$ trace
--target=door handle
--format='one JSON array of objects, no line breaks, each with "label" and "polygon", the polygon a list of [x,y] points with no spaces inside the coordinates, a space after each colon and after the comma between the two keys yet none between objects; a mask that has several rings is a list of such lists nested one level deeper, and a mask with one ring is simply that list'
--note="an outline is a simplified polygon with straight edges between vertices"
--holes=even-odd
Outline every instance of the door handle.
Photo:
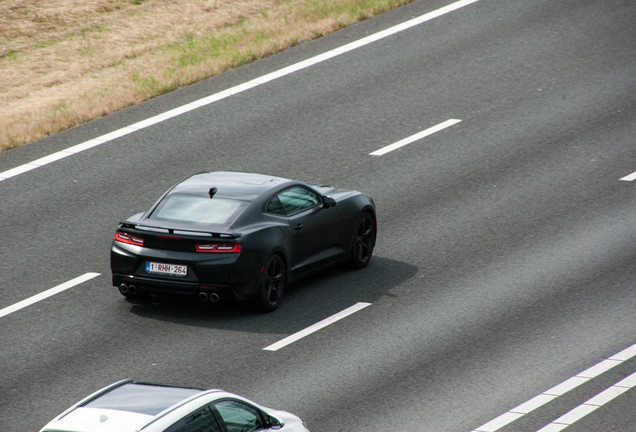
[{"label": "door handle", "polygon": [[294,226],[294,230],[302,230],[304,226],[302,225],[304,224],[299,223]]}]

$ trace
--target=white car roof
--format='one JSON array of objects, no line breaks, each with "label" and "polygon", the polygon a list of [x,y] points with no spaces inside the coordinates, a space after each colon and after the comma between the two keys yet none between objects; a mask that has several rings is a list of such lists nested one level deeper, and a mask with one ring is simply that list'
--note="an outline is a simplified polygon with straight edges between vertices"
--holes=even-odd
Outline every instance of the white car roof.
[{"label": "white car roof", "polygon": [[83,432],[87,431],[112,432],[122,432],[137,431],[158,418],[162,413],[171,411],[184,404],[189,400],[207,393],[216,393],[217,391],[143,383],[138,383],[131,380],[124,380],[108,386],[80,401],[58,416],[44,427],[42,431],[56,431]]},{"label": "white car roof", "polygon": [[102,432],[129,432],[137,431],[154,417],[150,415],[118,410],[85,407],[81,407],[74,410],[56,422],[52,422],[43,430],[50,431],[57,430],[79,432],[89,431]]}]

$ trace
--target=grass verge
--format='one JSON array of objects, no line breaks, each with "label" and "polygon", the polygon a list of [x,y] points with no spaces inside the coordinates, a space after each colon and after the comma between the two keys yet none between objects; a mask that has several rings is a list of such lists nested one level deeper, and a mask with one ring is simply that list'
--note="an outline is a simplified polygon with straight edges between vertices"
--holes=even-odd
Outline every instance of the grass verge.
[{"label": "grass verge", "polygon": [[0,152],[27,143],[239,66],[403,5],[414,0],[187,0],[55,0],[0,0]]}]

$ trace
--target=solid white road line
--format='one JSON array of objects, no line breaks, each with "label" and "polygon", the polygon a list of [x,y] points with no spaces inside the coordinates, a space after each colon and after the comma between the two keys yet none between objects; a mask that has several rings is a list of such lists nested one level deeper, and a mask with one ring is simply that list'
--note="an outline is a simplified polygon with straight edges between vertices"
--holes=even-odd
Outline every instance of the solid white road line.
[{"label": "solid white road line", "polygon": [[481,0],[461,0],[369,36],[279,70],[174,109],[93,139],[18,167],[0,173],[0,182],[7,179],[24,173],[56,161],[100,145],[196,109],[216,102],[314,65],[398,33],[467,6]]},{"label": "solid white road line", "polygon": [[633,173],[628,175],[618,180],[623,181],[628,181],[630,182],[636,180],[636,172]]},{"label": "solid white road line", "polygon": [[67,282],[49,289],[43,292],[21,301],[11,306],[1,309],[0,310],[0,318],[10,314],[47,298],[62,292],[96,277],[100,275],[100,273],[86,273]]},{"label": "solid white road line", "polygon": [[360,302],[319,322],[307,328],[289,336],[267,347],[263,348],[263,350],[272,351],[276,351],[311,334],[338,321],[371,305],[371,303]]},{"label": "solid white road line", "polygon": [[613,386],[608,388],[582,404],[537,431],[538,432],[559,432],[571,425],[612,400],[636,386],[636,371],[626,378],[618,382]]},{"label": "solid white road line", "polygon": [[472,432],[494,432],[513,422],[543,405],[563,395],[584,383],[636,356],[636,343],[609,358],[600,362],[584,371],[522,404],[516,407],[483,425],[473,430]]},{"label": "solid white road line", "polygon": [[389,145],[370,153],[370,155],[375,156],[380,156],[402,147],[428,136],[440,131],[462,121],[458,119],[450,119],[446,121],[411,136]]}]

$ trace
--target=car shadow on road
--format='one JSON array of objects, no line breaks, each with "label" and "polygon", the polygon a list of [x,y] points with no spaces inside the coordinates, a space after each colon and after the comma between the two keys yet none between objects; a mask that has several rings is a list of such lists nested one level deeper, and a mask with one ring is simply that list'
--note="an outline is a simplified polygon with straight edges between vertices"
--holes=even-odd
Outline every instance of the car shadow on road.
[{"label": "car shadow on road", "polygon": [[146,301],[130,301],[132,313],[142,318],[166,321],[184,325],[256,333],[293,333],[345,309],[358,302],[372,303],[383,297],[392,296],[391,290],[415,275],[418,269],[413,265],[381,257],[374,256],[369,265],[363,270],[354,270],[346,266],[334,267],[302,280],[289,287],[281,304],[276,311],[269,313],[257,312],[246,304],[223,301],[216,304],[200,303],[195,300],[169,297],[157,298]]}]

